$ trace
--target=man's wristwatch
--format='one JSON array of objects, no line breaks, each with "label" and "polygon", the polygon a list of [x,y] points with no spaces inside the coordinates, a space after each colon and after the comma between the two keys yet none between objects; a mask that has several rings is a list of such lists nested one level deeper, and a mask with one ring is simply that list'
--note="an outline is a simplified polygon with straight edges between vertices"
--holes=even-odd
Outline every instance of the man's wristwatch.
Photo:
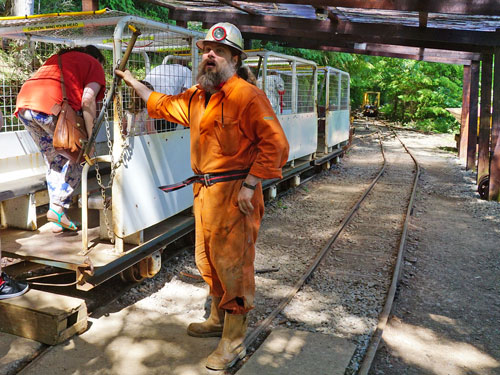
[{"label": "man's wristwatch", "polygon": [[251,185],[247,183],[244,181],[242,185],[242,186],[252,190],[255,190],[257,185]]}]

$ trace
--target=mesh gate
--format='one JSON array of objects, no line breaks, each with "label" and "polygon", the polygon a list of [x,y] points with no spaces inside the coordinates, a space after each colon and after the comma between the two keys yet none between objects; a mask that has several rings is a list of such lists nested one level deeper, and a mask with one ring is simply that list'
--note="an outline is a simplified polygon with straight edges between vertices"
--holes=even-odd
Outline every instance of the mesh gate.
[{"label": "mesh gate", "polygon": [[305,60],[292,56],[285,55],[268,51],[251,51],[247,53],[249,57],[245,61],[257,78],[258,76],[257,85],[264,90],[276,114],[291,114],[315,112],[316,90],[315,86],[316,78],[316,64],[311,61]]}]

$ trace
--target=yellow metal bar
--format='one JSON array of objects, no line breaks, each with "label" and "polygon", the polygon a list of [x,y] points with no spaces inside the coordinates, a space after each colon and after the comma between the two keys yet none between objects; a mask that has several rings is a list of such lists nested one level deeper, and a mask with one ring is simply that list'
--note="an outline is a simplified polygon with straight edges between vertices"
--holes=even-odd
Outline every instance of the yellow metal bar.
[{"label": "yellow metal bar", "polygon": [[9,20],[17,20],[30,19],[43,18],[63,16],[75,16],[94,15],[98,15],[103,14],[109,10],[107,8],[99,10],[95,11],[73,12],[52,13],[36,15],[15,16],[5,17],[0,17],[0,21]]}]

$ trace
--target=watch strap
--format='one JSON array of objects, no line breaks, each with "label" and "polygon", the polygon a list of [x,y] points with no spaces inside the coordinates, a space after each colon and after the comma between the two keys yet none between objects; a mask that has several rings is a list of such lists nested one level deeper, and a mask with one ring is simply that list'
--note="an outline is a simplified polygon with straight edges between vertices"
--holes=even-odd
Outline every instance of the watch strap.
[{"label": "watch strap", "polygon": [[247,183],[244,181],[242,184],[242,186],[252,190],[255,190],[256,189],[256,185],[251,185]]}]

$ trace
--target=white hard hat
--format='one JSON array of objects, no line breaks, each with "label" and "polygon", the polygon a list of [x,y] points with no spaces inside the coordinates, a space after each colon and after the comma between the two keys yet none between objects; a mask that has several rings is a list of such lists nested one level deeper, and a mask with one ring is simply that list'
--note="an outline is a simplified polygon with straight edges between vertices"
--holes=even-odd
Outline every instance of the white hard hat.
[{"label": "white hard hat", "polygon": [[242,61],[247,58],[246,54],[243,50],[243,39],[241,33],[238,28],[234,25],[230,23],[222,23],[218,23],[212,26],[207,33],[205,39],[196,41],[197,48],[204,49],[204,42],[211,42],[223,44],[235,49],[240,52]]}]

